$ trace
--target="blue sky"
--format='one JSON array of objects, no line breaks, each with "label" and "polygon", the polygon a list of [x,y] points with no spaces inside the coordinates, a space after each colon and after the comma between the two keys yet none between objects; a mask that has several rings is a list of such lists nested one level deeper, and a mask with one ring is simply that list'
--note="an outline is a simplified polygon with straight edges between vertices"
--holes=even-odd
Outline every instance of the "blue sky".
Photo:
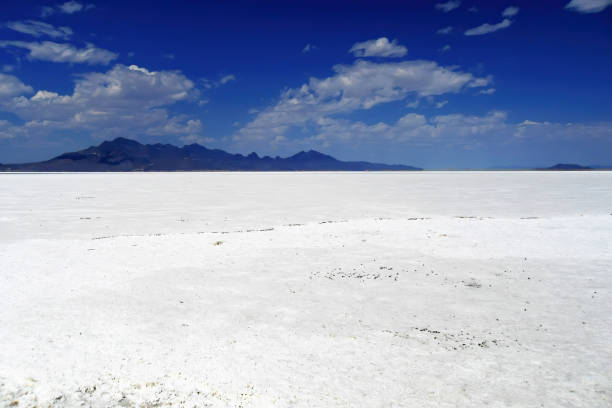
[{"label": "blue sky", "polygon": [[0,27],[0,163],[42,160],[66,151],[76,150],[119,136],[180,145],[194,143],[235,152],[286,156],[301,150],[316,149],[340,158],[411,164],[429,168],[471,168],[497,166],[542,166],[562,162],[612,165],[612,0],[514,1],[307,1],[254,2],[122,1],[16,2],[4,5]]}]

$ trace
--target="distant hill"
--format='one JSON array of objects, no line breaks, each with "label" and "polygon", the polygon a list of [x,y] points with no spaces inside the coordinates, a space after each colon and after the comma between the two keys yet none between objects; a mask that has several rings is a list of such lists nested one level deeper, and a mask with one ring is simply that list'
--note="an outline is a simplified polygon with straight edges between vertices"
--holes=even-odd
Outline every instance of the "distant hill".
[{"label": "distant hill", "polygon": [[537,170],[555,170],[559,171],[586,170],[592,170],[592,168],[591,167],[583,166],[576,164],[568,164],[560,163],[553,166],[546,168],[541,168]]},{"label": "distant hill", "polygon": [[178,147],[168,144],[142,144],[136,141],[120,137],[76,152],[65,153],[49,160],[35,163],[11,164],[0,165],[0,171],[51,172],[94,172],[117,171],[282,171],[313,171],[336,170],[356,171],[407,170],[423,170],[417,167],[402,165],[392,165],[364,162],[346,162],[313,150],[300,152],[287,158],[273,157],[259,157],[255,152],[248,155],[233,154],[217,149],[208,149],[198,144],[194,144]]}]

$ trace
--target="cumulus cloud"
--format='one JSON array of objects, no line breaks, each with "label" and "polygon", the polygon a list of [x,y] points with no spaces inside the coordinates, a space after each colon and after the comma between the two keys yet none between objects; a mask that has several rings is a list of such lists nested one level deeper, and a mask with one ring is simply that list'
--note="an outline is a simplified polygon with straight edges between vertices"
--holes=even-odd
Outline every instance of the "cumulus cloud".
[{"label": "cumulus cloud", "polygon": [[396,40],[389,41],[385,36],[378,39],[355,43],[349,51],[351,53],[356,57],[402,57],[407,54],[407,48],[398,44]]},{"label": "cumulus cloud", "polygon": [[36,42],[14,41],[0,41],[0,47],[15,47],[29,50],[27,57],[30,59],[57,62],[96,64],[107,65],[119,55],[104,49],[98,48],[91,44],[87,44],[85,48],[77,48],[70,44],[66,43],[58,43],[50,41]]},{"label": "cumulus cloud", "polygon": [[30,86],[23,84],[19,79],[12,75],[4,74],[0,73],[0,101],[4,98],[31,93],[33,90]]},{"label": "cumulus cloud", "polygon": [[13,137],[13,135],[11,131],[12,125],[11,123],[5,120],[0,120],[0,139],[8,139]]},{"label": "cumulus cloud", "polygon": [[[27,123],[19,129],[22,133],[31,132],[49,132],[55,130],[72,130],[87,131],[95,136],[104,137],[148,135],[173,135],[182,136],[196,134],[201,130],[201,121],[182,115],[170,115],[166,107],[180,101],[188,100],[195,97],[194,83],[178,71],[153,71],[134,65],[128,66],[116,65],[106,73],[94,72],[82,75],[77,79],[72,94],[61,95],[56,92],[45,90],[38,90],[32,97],[18,96],[5,100],[1,105],[2,109],[15,114]],[[10,93],[15,94],[31,91],[29,87],[19,89]]]},{"label": "cumulus cloud", "polygon": [[41,11],[41,17],[44,18],[56,13],[73,14],[82,11],[95,7],[90,4],[85,5],[76,1],[68,1],[53,7],[49,6],[44,6]]},{"label": "cumulus cloud", "polygon": [[59,94],[54,92],[42,90],[40,90],[36,92],[36,94],[30,99],[33,101],[37,101],[53,99],[59,96]]},{"label": "cumulus cloud", "polygon": [[437,34],[446,35],[451,33],[453,29],[453,27],[452,26],[448,26],[440,29],[436,31]]},{"label": "cumulus cloud", "polygon": [[582,13],[597,13],[602,11],[609,6],[612,5],[612,0],[571,0],[564,8],[577,12]]},{"label": "cumulus cloud", "polygon": [[502,12],[502,16],[505,17],[511,17],[517,15],[520,9],[518,8],[520,7],[511,6],[509,7],[508,7]]},{"label": "cumulus cloud", "polygon": [[351,65],[336,65],[333,74],[324,78],[312,78],[302,86],[284,91],[277,103],[259,112],[253,111],[256,116],[232,136],[235,148],[249,150],[265,150],[266,155],[294,151],[299,148],[348,149],[352,146],[418,146],[429,145],[462,147],[468,149],[491,143],[502,145],[530,140],[555,142],[580,140],[585,137],[612,141],[612,124],[583,124],[538,122],[531,120],[509,122],[506,112],[494,111],[484,115],[450,114],[428,116],[412,112],[405,114],[395,121],[381,121],[370,123],[353,119],[355,112],[389,102],[402,101],[407,108],[417,108],[420,101],[429,100],[434,108],[447,107],[447,98],[435,103],[432,98],[472,88],[483,88],[478,93],[486,95],[494,94],[495,89],[490,87],[492,77],[476,77],[457,68],[446,68],[430,61],[412,61],[376,63],[359,59]]},{"label": "cumulus cloud", "polygon": [[470,149],[487,144],[507,145],[511,143],[520,143],[524,140],[556,143],[560,141],[583,140],[586,134],[590,139],[612,141],[612,123],[592,124],[555,123],[526,121],[519,123],[510,123],[505,112],[494,111],[484,115],[451,114],[427,116],[410,112],[392,123],[380,122],[369,124],[342,118],[321,117],[307,127],[307,133],[302,137],[285,137],[281,135],[275,135],[274,139],[252,140],[249,148],[257,149],[267,148],[269,154],[288,146],[288,151],[294,151],[298,145],[303,149],[316,148],[336,148],[347,149],[356,144],[360,146],[415,146],[432,145]]},{"label": "cumulus cloud", "polygon": [[457,0],[450,0],[444,3],[439,3],[435,4],[435,8],[444,12],[447,13],[453,10],[458,8],[461,4],[461,1]]},{"label": "cumulus cloud", "polygon": [[[493,134],[511,137],[516,127],[506,123],[506,114],[502,112],[492,112],[484,116],[474,116],[459,114],[439,115],[428,118],[424,115],[413,113],[406,114],[393,123],[380,122],[372,124],[344,119],[330,118],[322,118],[313,125],[311,135],[298,142],[305,146],[312,147],[348,146],[355,143],[378,145],[383,142],[389,145],[393,144],[397,145],[406,144],[418,145],[440,143],[447,145],[472,145],[482,142],[483,138],[491,138]],[[290,142],[295,143],[295,139]]]},{"label": "cumulus cloud", "polygon": [[485,23],[477,27],[468,30],[463,33],[467,36],[471,36],[480,35],[491,33],[508,27],[512,24],[512,20],[505,18],[499,23],[495,24],[491,24]]},{"label": "cumulus cloud", "polygon": [[73,33],[69,27],[55,27],[50,24],[38,21],[30,20],[24,21],[15,21],[6,23],[5,26],[10,29],[18,32],[36,37],[46,36],[54,38],[68,39]]},{"label": "cumulus cloud", "polygon": [[273,139],[281,140],[290,128],[320,122],[328,119],[332,115],[351,112],[362,109],[369,109],[379,104],[403,100],[409,96],[426,97],[459,92],[466,87],[486,86],[490,82],[490,78],[476,78],[472,74],[449,68],[442,67],[431,61],[411,61],[380,63],[359,60],[351,65],[338,65],[334,67],[334,75],[323,79],[312,78],[300,87],[285,91],[277,103],[261,112],[235,135],[236,141]]}]

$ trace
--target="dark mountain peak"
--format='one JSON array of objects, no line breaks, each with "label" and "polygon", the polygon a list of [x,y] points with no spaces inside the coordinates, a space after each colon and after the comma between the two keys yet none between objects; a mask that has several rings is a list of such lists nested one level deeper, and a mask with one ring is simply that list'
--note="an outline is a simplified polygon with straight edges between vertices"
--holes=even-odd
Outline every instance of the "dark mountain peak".
[{"label": "dark mountain peak", "polygon": [[96,150],[104,152],[128,152],[133,153],[140,150],[144,148],[145,145],[143,145],[135,140],[119,137],[111,141],[105,141],[96,147],[95,146],[87,149],[89,151]]},{"label": "dark mountain peak", "polygon": [[193,144],[185,145],[182,148],[182,149],[188,152],[205,152],[210,150],[207,148],[197,143],[191,143]]},{"label": "dark mountain peak", "polygon": [[176,146],[169,144],[157,143],[152,145],[152,146],[159,148],[177,148]]},{"label": "dark mountain peak", "polygon": [[310,150],[308,151],[302,151],[288,158],[289,160],[310,161],[338,161],[331,156],[324,154],[314,150]]},{"label": "dark mountain peak", "polygon": [[196,143],[179,147],[169,144],[142,144],[134,140],[119,137],[111,141],[107,141],[80,151],[65,153],[45,162],[33,163],[1,165],[0,171],[194,171],[218,170],[233,171],[324,171],[403,170],[421,170],[415,167],[400,165],[391,165],[363,162],[345,162],[314,150],[302,151],[288,158],[274,157],[260,157],[255,151],[246,156],[239,154],[232,154],[219,149],[209,149]]},{"label": "dark mountain peak", "polygon": [[103,142],[100,146],[105,144],[109,145],[124,146],[143,146],[141,143],[135,140],[126,138],[124,137],[117,137],[111,141],[107,141]]},{"label": "dark mountain peak", "polygon": [[591,168],[589,167],[576,164],[560,163],[559,163],[555,165],[547,168],[541,169],[544,170],[590,170]]}]

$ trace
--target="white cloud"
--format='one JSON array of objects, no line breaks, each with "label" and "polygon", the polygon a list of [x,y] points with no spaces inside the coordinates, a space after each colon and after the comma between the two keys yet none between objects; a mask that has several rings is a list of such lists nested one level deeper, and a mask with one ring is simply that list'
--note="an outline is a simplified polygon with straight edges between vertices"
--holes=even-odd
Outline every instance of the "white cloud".
[{"label": "white cloud", "polygon": [[442,52],[446,52],[450,50],[451,48],[452,47],[448,44],[444,45],[440,50]]},{"label": "white cloud", "polygon": [[495,24],[491,24],[485,23],[477,27],[472,28],[467,30],[464,34],[467,36],[471,36],[480,35],[491,33],[508,27],[514,22],[508,18],[515,16],[519,13],[519,8],[514,6],[510,6],[503,10],[502,15],[505,18],[499,23]]},{"label": "white cloud", "polygon": [[127,67],[128,70],[133,71],[138,71],[146,75],[151,76],[156,74],[156,72],[154,71],[150,71],[145,68],[137,66],[138,65],[131,65]]},{"label": "white cloud", "polygon": [[43,6],[41,10],[40,16],[43,18],[45,18],[55,13],[55,8],[48,6]]},{"label": "white cloud", "polygon": [[[192,135],[200,132],[202,126],[199,120],[182,115],[170,115],[165,107],[177,102],[195,98],[194,83],[178,71],[152,71],[134,65],[130,66],[116,65],[109,71],[102,73],[94,72],[81,75],[77,80],[72,94],[64,95],[45,90],[38,90],[32,97],[18,96],[6,100],[1,106],[3,110],[11,112],[27,122],[18,129],[23,133],[47,133],[57,130],[73,130],[86,131],[95,136],[106,138],[119,136],[162,135]],[[31,88],[22,86],[18,91],[9,92],[14,94],[31,92]]]},{"label": "white cloud", "polygon": [[465,36],[470,36],[481,35],[494,32],[508,27],[512,24],[512,21],[506,18],[499,23],[495,24],[490,24],[486,23],[474,28],[465,31]]},{"label": "white cloud", "polygon": [[585,124],[583,123],[562,123],[540,122],[528,120],[512,126],[512,137],[519,140],[530,139],[557,141],[577,140],[584,141],[584,139],[595,140],[607,140],[612,141],[612,123]]},{"label": "white cloud", "polygon": [[361,147],[368,144],[377,145],[383,143],[390,145],[412,145],[435,144],[469,146],[480,143],[484,140],[503,135],[511,138],[516,128],[506,123],[506,114],[502,112],[493,112],[485,116],[472,116],[459,114],[439,115],[428,118],[424,115],[413,113],[406,114],[394,123],[379,122],[372,124],[344,119],[322,118],[312,126],[310,135],[300,140],[279,139],[277,143],[279,147],[287,143],[293,145],[297,144],[309,148],[340,146],[346,147],[359,143]]},{"label": "white cloud", "polygon": [[609,6],[612,5],[612,0],[572,0],[564,7],[567,9],[581,13],[597,13],[602,11]]},{"label": "white cloud", "polygon": [[484,87],[488,85],[492,82],[492,78],[491,76],[487,76],[487,77],[476,78],[471,81],[467,84],[467,87],[472,88],[480,87]]},{"label": "white cloud", "polygon": [[318,47],[312,44],[308,43],[302,50],[303,53],[307,53],[315,50],[319,48]]},{"label": "white cloud", "polygon": [[228,82],[235,81],[236,79],[235,75],[231,74],[224,76],[219,81],[221,85],[227,84]]},{"label": "white cloud", "polygon": [[447,13],[457,8],[461,5],[461,1],[457,0],[450,0],[444,3],[439,3],[435,4],[435,8],[444,12]]},{"label": "white cloud", "polygon": [[404,114],[397,121],[368,123],[351,119],[356,111],[395,101],[404,101],[406,108],[417,108],[421,100],[428,100],[436,108],[447,106],[447,98],[435,103],[432,98],[446,94],[459,92],[470,87],[488,87],[477,93],[489,95],[496,91],[490,87],[492,77],[477,77],[454,68],[444,68],[431,61],[411,61],[380,63],[359,60],[351,65],[338,65],[331,76],[324,78],[312,78],[302,86],[284,91],[276,104],[256,113],[256,117],[233,135],[234,148],[260,151],[266,154],[288,153],[297,149],[324,148],[350,149],[354,145],[365,146],[425,145],[450,146],[469,149],[488,144],[522,143],[525,139],[542,141],[579,140],[584,137],[612,140],[612,124],[573,124],[527,121],[512,123],[505,112],[494,111],[482,116],[461,114],[434,115],[430,117],[415,113]]},{"label": "white cloud", "polygon": [[473,6],[469,8],[468,11],[474,13],[478,12],[480,10],[477,7]]},{"label": "white cloud", "polygon": [[547,122],[538,122],[529,120],[525,120],[518,125],[520,126],[526,126],[535,125],[550,124]]},{"label": "white cloud", "polygon": [[24,126],[17,126],[6,120],[0,120],[0,139],[13,139],[23,134]]},{"label": "white cloud", "polygon": [[300,87],[284,91],[278,103],[261,112],[235,135],[236,141],[277,139],[281,140],[285,133],[292,128],[325,121],[332,115],[351,112],[362,109],[369,109],[379,104],[403,100],[410,96],[425,97],[459,92],[466,87],[486,86],[490,82],[490,78],[476,78],[472,74],[442,67],[431,61],[406,61],[394,63],[375,63],[358,59],[353,65],[338,65],[334,67],[334,75],[323,79],[312,78]]},{"label": "white cloud", "polygon": [[232,81],[233,81],[237,80],[234,74],[229,74],[224,76],[217,80],[211,80],[204,78],[202,78],[199,80],[205,89],[211,89],[218,88]]},{"label": "white cloud", "polygon": [[0,73],[0,100],[8,97],[12,97],[17,95],[30,94],[33,90],[30,86],[23,84],[19,79],[12,75],[4,74]]},{"label": "white cloud", "polygon": [[511,17],[517,15],[520,9],[518,8],[520,7],[511,6],[509,7],[508,7],[502,12],[502,16],[505,17]]},{"label": "white cloud", "polygon": [[309,133],[302,138],[275,137],[274,140],[256,140],[249,148],[267,148],[267,155],[276,149],[287,147],[289,151],[294,151],[297,145],[304,149],[339,147],[346,150],[357,143],[361,147],[369,145],[375,146],[396,146],[405,145],[420,146],[425,145],[452,146],[469,149],[486,144],[506,145],[510,143],[519,143],[524,140],[556,142],[566,140],[583,140],[586,134],[591,139],[612,140],[612,123],[594,124],[571,124],[525,121],[521,123],[509,123],[505,112],[493,111],[484,116],[457,114],[438,115],[429,118],[421,114],[411,113],[405,115],[393,123],[380,122],[369,124],[359,121],[326,117],[318,119],[307,129]]},{"label": "white cloud", "polygon": [[415,108],[419,107],[420,103],[420,101],[419,99],[415,99],[415,100],[406,104],[406,107],[415,109]]},{"label": "white cloud", "polygon": [[163,54],[162,57],[173,60],[174,58],[175,60],[175,55],[171,53],[166,53],[168,54]]},{"label": "white cloud", "polygon": [[0,41],[0,47],[14,47],[23,48],[29,50],[28,58],[32,59],[56,62],[99,64],[107,65],[113,60],[117,58],[118,54],[112,52],[104,49],[98,48],[91,44],[87,44],[86,48],[77,48],[70,44],[64,43],[58,43],[50,41],[36,42],[14,41]]},{"label": "white cloud", "polygon": [[182,135],[193,136],[201,131],[202,127],[201,121],[198,119],[188,119],[184,116],[178,116],[170,118],[164,123],[156,127],[152,127],[146,131],[147,134],[152,135],[157,135],[161,136],[166,135]]},{"label": "white cloud", "polygon": [[494,88],[489,88],[487,89],[481,90],[477,93],[479,94],[490,95],[494,93],[495,93],[496,89]]},{"label": "white cloud", "polygon": [[58,9],[62,12],[68,14],[72,14],[80,11],[83,10],[84,6],[80,3],[75,1],[68,1],[58,6]]},{"label": "white cloud", "polygon": [[15,66],[13,65],[7,64],[2,66],[2,71],[5,72],[11,72],[15,70]]},{"label": "white cloud", "polygon": [[59,5],[51,7],[52,6],[46,6],[42,7],[41,12],[41,17],[45,18],[57,12],[67,14],[73,14],[82,11],[90,9],[94,7],[92,4],[85,5],[76,1],[68,1]]},{"label": "white cloud", "polygon": [[438,34],[445,35],[449,34],[453,31],[453,27],[452,26],[448,26],[440,29],[435,32]]},{"label": "white cloud", "polygon": [[33,101],[39,101],[51,99],[54,99],[60,96],[58,93],[42,90],[40,90],[36,92],[36,94],[30,99]]},{"label": "white cloud", "polygon": [[217,142],[217,140],[212,138],[206,137],[199,135],[193,134],[189,134],[191,135],[187,135],[179,137],[179,140],[185,144],[191,144],[196,143],[201,145],[210,144]]},{"label": "white cloud", "polygon": [[15,21],[6,23],[5,26],[10,29],[18,32],[36,37],[46,36],[54,38],[68,39],[73,33],[69,27],[55,27],[50,24],[38,21],[30,20],[24,21]]},{"label": "white cloud", "polygon": [[382,37],[375,40],[371,40],[355,43],[349,51],[351,53],[356,57],[403,57],[407,52],[407,48],[397,43],[397,40],[389,41],[386,37]]},{"label": "white cloud", "polygon": [[5,120],[0,120],[0,139],[9,139],[14,137],[12,130],[11,132],[12,125],[11,123]]}]

